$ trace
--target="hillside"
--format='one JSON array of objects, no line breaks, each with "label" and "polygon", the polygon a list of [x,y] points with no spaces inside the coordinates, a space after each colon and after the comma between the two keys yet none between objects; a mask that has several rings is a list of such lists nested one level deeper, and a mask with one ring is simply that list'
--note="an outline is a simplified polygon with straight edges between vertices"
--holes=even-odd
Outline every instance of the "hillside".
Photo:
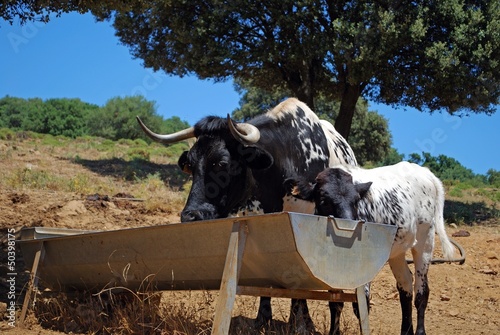
[{"label": "hillside", "polygon": [[[82,138],[72,139],[23,132],[17,133],[9,132],[0,137],[0,222],[2,249],[6,249],[6,229],[36,226],[73,228],[93,230],[109,230],[178,222],[190,185],[189,177],[178,170],[176,160],[186,145],[182,143],[168,148],[138,140],[111,141],[98,138]],[[500,328],[497,316],[500,309],[499,278],[500,227],[498,212],[488,190],[470,187],[462,188],[460,193],[452,190],[457,185],[447,188],[454,195],[447,199],[446,214],[458,227],[447,227],[449,236],[462,230],[471,236],[455,238],[467,251],[467,260],[464,265],[452,264],[433,265],[430,272],[431,300],[428,310],[428,332],[435,334],[470,334],[493,333]],[[62,331],[77,333],[107,332],[125,334],[129,333],[204,334],[209,330],[216,292],[163,293],[162,307],[163,315],[143,317],[152,310],[130,310],[118,322],[90,302],[77,304],[64,300],[38,301],[36,318],[31,314],[28,331],[10,328],[5,320],[0,325],[0,329],[7,334],[58,334]],[[386,265],[373,284],[371,324],[373,334],[396,333],[400,319],[399,304],[392,274]],[[257,310],[258,302],[257,298],[238,298],[233,325],[235,332],[244,332]],[[328,313],[324,302],[310,304],[318,331],[324,333],[328,327]],[[289,304],[285,299],[275,299],[275,318],[282,321],[287,319]],[[21,268],[22,258],[17,256],[19,279],[16,283],[16,292],[22,296],[28,276]],[[6,260],[2,258],[0,294],[2,304],[7,303]],[[343,325],[352,333],[358,331],[348,306]],[[286,333],[279,321],[276,325],[279,333]],[[141,300],[140,308],[144,308],[146,304]]]}]

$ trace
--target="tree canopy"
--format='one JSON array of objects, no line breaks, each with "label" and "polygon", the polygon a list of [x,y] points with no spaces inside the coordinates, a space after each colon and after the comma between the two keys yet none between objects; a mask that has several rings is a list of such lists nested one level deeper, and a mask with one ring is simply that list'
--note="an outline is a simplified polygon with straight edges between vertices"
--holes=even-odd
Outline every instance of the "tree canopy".
[{"label": "tree canopy", "polygon": [[500,5],[499,1],[455,0],[413,1],[378,1],[272,0],[261,2],[238,0],[228,2],[191,0],[159,3],[146,1],[125,12],[116,12],[114,20],[117,35],[124,44],[130,47],[132,54],[144,61],[145,66],[177,75],[196,73],[199,77],[220,80],[232,77],[251,81],[252,85],[270,92],[283,88],[291,90],[293,94],[313,108],[316,98],[321,96],[332,101],[341,101],[339,114],[334,125],[347,139],[358,98],[362,96],[382,103],[414,107],[421,111],[476,112],[492,113],[500,95]]},{"label": "tree canopy", "polygon": [[487,0],[410,0],[391,1],[271,0],[259,2],[244,0],[225,1],[209,0],[150,1],[132,2],[124,0],[107,2],[83,1],[63,1],[56,4],[51,2],[13,1],[0,6],[1,17],[11,17],[18,12],[24,13],[50,11],[58,13],[75,10],[82,12],[90,10],[99,18],[111,18],[117,34],[123,44],[129,47],[133,56],[143,60],[145,66],[177,75],[196,74],[199,78],[221,80],[231,78],[247,80],[254,86],[269,92],[285,88],[314,109],[315,101],[320,97],[332,101],[341,101],[335,127],[347,139],[359,97],[395,106],[413,107],[421,111],[446,111],[450,113],[493,113],[500,97],[500,2]]},{"label": "tree canopy", "polygon": [[84,102],[79,99],[68,99],[64,98],[43,100],[38,98],[26,99],[7,96],[0,99],[0,127],[22,130],[54,135],[62,135],[73,138],[86,135],[97,136],[113,140],[142,138],[148,142],[152,142],[138,126],[135,116],[139,115],[144,122],[160,132],[169,133],[187,128],[189,125],[175,116],[165,120],[156,113],[155,102],[146,100],[143,96],[121,97],[110,98],[103,107]]},{"label": "tree canopy", "polygon": [[478,177],[472,170],[465,167],[455,159],[444,155],[433,156],[427,152],[423,152],[421,157],[419,153],[413,153],[409,155],[408,161],[427,167],[436,174],[436,176],[442,180],[455,180],[462,181],[471,180]]}]

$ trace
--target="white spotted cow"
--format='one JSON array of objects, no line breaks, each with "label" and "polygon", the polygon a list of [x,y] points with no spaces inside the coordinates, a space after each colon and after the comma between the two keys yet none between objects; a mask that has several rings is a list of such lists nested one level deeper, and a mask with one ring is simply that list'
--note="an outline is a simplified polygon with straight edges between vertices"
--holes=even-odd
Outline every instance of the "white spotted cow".
[{"label": "white spotted cow", "polygon": [[[415,291],[414,304],[417,310],[417,321],[416,334],[425,335],[424,317],[429,295],[429,289],[427,276],[434,249],[434,236],[436,232],[440,239],[445,260],[450,260],[454,253],[454,248],[445,232],[443,215],[444,199],[444,189],[439,179],[428,169],[412,163],[402,162],[394,165],[371,169],[340,166],[326,169],[318,174],[314,182],[303,179],[292,180],[292,194],[303,200],[314,201],[316,214],[341,218],[390,224],[398,227],[389,258],[389,264],[397,282],[402,312],[401,334],[414,334],[412,319],[412,300]],[[415,282],[405,259],[405,252],[410,249],[412,253],[415,266]]]}]

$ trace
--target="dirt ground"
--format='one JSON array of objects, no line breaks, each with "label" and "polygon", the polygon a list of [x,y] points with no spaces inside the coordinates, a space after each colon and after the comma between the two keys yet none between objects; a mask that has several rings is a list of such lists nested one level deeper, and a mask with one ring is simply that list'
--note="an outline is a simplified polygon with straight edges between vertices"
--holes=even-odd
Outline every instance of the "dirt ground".
[{"label": "dirt ground", "polygon": [[[93,230],[107,230],[178,222],[179,218],[176,212],[149,210],[141,201],[108,198],[68,192],[44,191],[25,189],[1,189],[0,194],[0,238],[3,248],[0,269],[0,314],[2,318],[0,332],[7,334],[63,334],[43,327],[38,323],[36,315],[31,315],[26,329],[21,329],[17,323],[12,328],[9,324],[7,307],[9,290],[7,261],[8,241],[8,228],[17,231],[22,227],[42,226],[47,227],[60,227]],[[465,264],[436,264],[431,266],[429,276],[431,295],[426,317],[427,334],[500,334],[500,224],[494,221],[484,226],[461,226],[457,228],[447,227],[449,237],[463,229],[469,236],[453,237],[467,251]],[[371,334],[399,334],[401,314],[399,308],[399,301],[394,279],[387,264],[373,282],[370,319]],[[254,319],[259,301],[252,297],[237,297],[236,306],[233,312],[233,323]],[[310,308],[318,333],[328,332],[329,315],[326,302],[310,302]],[[274,318],[284,321],[288,318],[289,301],[285,299],[273,299]],[[16,253],[17,278],[16,283],[16,294],[24,292],[28,276],[20,267],[23,259]],[[53,164],[62,170],[85,171],[85,167],[56,159]],[[351,307],[346,303],[343,324],[356,324]],[[11,160],[0,160],[0,170],[4,171],[14,164],[26,164],[24,160],[15,161],[15,154]],[[177,302],[183,298],[188,305],[195,297],[191,293],[174,297]],[[357,326],[350,326],[350,332],[357,333]],[[439,244],[437,244],[435,257],[439,257]],[[22,303],[17,297],[17,308]],[[210,303],[215,304],[212,296]],[[217,292],[210,292],[214,297]],[[168,299],[168,294],[163,297]]]}]

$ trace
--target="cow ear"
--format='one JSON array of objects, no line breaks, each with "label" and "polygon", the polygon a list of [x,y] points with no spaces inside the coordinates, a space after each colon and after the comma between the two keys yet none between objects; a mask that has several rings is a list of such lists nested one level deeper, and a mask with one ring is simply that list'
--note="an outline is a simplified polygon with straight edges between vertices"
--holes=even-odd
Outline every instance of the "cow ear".
[{"label": "cow ear", "polygon": [[192,174],[192,170],[190,164],[189,164],[187,159],[188,151],[184,151],[181,155],[178,161],[178,164],[182,171],[189,174]]},{"label": "cow ear", "polygon": [[285,189],[286,194],[290,194],[294,196],[298,195],[299,193],[299,189],[297,186],[298,182],[296,179],[292,178],[289,178],[284,181],[283,185]]},{"label": "cow ear", "polygon": [[313,193],[315,185],[304,180],[297,180],[290,178],[285,180],[284,185],[286,193],[291,195],[296,198],[304,200],[311,201],[313,197]]},{"label": "cow ear", "polygon": [[369,189],[372,184],[372,182],[367,182],[365,183],[355,184],[355,188],[358,193],[362,199],[365,196]]},{"label": "cow ear", "polygon": [[242,155],[246,162],[248,166],[252,169],[259,170],[263,170],[269,168],[274,162],[273,156],[266,151],[257,147],[253,146],[246,146],[243,150]]}]

